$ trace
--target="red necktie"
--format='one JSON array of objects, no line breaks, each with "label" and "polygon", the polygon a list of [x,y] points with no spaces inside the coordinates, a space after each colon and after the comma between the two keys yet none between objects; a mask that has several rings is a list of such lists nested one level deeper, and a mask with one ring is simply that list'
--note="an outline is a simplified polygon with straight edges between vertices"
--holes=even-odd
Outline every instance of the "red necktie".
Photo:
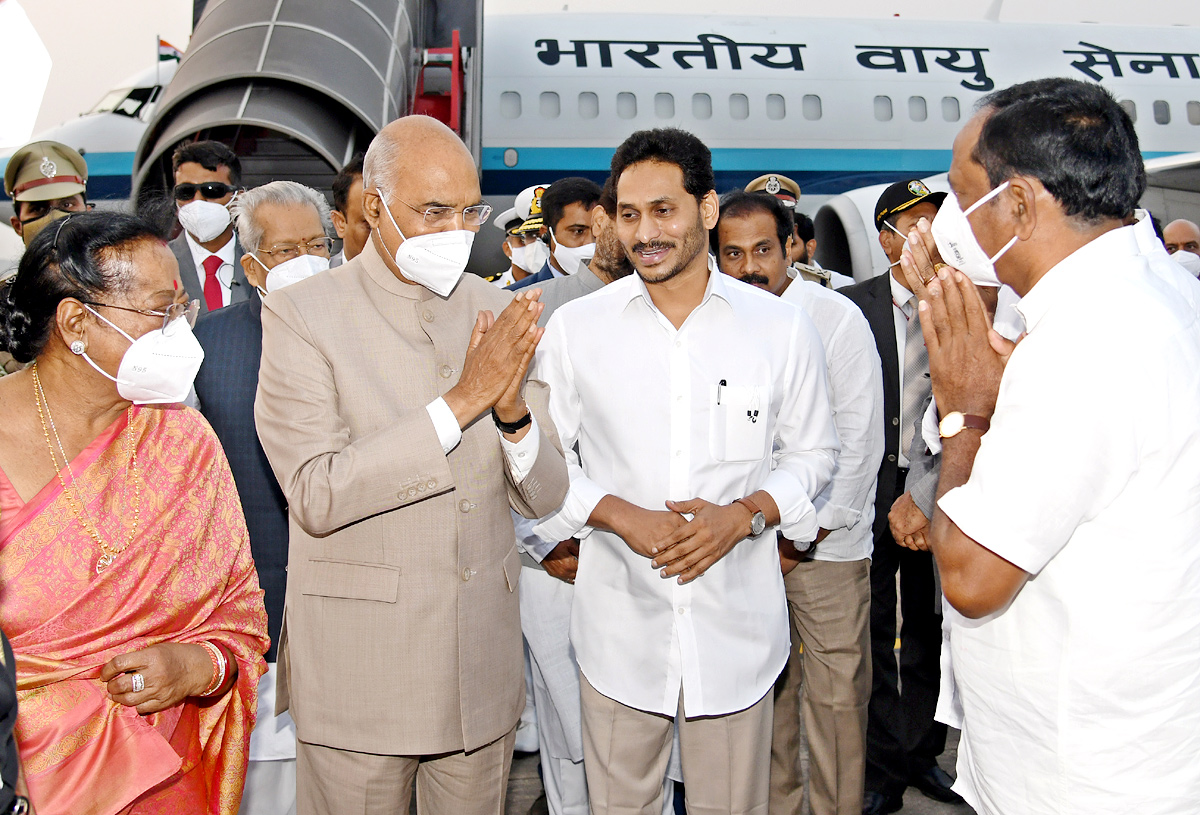
[{"label": "red necktie", "polygon": [[217,275],[218,270],[223,263],[218,255],[210,255],[203,263],[206,274],[203,288],[206,304],[209,311],[214,311],[223,307],[223,299],[222,286]]}]

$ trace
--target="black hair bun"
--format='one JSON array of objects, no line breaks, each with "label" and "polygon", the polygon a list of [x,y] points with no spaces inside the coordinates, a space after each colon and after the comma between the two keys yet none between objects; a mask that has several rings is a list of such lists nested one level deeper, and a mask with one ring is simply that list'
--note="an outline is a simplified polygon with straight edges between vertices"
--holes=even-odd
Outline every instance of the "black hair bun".
[{"label": "black hair bun", "polygon": [[36,355],[35,347],[40,344],[34,339],[34,322],[31,316],[17,305],[14,299],[14,286],[15,278],[5,282],[0,289],[0,351],[5,351],[13,356],[19,363],[27,363],[33,360]]}]

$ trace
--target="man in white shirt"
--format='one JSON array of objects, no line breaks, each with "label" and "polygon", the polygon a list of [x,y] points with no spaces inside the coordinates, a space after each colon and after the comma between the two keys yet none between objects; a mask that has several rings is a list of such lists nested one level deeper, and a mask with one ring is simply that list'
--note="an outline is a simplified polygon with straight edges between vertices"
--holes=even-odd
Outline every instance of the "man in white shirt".
[{"label": "man in white shirt", "polygon": [[175,186],[173,192],[179,221],[184,231],[169,244],[179,264],[183,282],[190,298],[199,300],[202,314],[234,303],[249,299],[251,290],[241,267],[242,248],[237,240],[229,206],[241,188],[240,159],[225,145],[216,141],[186,143],[176,149],[172,157]]},{"label": "man in white shirt", "polygon": [[824,269],[815,259],[817,244],[813,222],[809,217],[797,209],[802,190],[795,181],[783,175],[773,173],[758,177],[745,187],[745,192],[764,192],[773,196],[793,214],[793,228],[791,248],[789,255],[789,278],[799,277],[804,280],[816,283],[828,289],[837,289],[855,283],[853,278],[835,271]]},{"label": "man in white shirt", "polygon": [[779,543],[792,626],[793,646],[788,666],[776,684],[771,775],[771,815],[800,815],[804,790],[800,759],[800,718],[804,716],[810,772],[810,807],[813,815],[860,815],[863,794],[867,705],[871,686],[869,621],[873,507],[878,469],[884,452],[882,369],[871,330],[860,310],[850,301],[817,283],[788,276],[794,217],[775,196],[734,191],[722,196],[719,221],[712,235],[714,253],[722,272],[777,294],[797,305],[811,318],[821,338],[829,374],[830,402],[841,447],[836,475],[814,503],[821,528],[814,544],[802,553],[784,537]]},{"label": "man in white shirt", "polygon": [[[989,333],[981,302],[961,272],[934,266],[928,223],[910,235],[903,265],[919,294],[943,443],[938,505],[928,535],[951,607],[949,643],[963,724],[956,789],[981,813],[1193,813],[1200,795],[1200,548],[1200,318],[1140,247],[1136,225],[1126,226],[1146,185],[1134,124],[1112,96],[1097,84],[1048,78],[990,94],[955,140],[949,180],[964,210],[993,193],[970,217],[939,224],[939,234],[968,249],[1017,292],[1026,334],[1017,346]],[[1120,297],[1121,331],[1112,331],[1113,295]]]},{"label": "man in white shirt", "polygon": [[833,474],[839,444],[831,419],[819,336],[803,311],[709,268],[706,236],[719,217],[709,150],[690,133],[665,129],[636,132],[619,147],[612,162],[617,198],[617,234],[637,273],[563,306],[551,319],[536,362],[539,377],[551,386],[551,416],[568,451],[578,443],[580,461],[570,463],[571,486],[562,508],[535,528],[545,540],[581,539],[571,634],[581,671],[585,766],[592,813],[658,813],[675,720],[679,727],[688,809],[693,812],[762,813],[768,800],[772,684],[788,658],[788,621],[774,532],[776,524],[790,540],[811,541],[820,527],[813,503]]}]

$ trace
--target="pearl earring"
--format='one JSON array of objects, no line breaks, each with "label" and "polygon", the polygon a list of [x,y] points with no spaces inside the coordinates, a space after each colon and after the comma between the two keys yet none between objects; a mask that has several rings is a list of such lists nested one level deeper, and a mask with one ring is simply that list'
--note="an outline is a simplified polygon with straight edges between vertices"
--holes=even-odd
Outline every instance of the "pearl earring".
[{"label": "pearl earring", "polygon": [[76,355],[82,355],[87,347],[82,340],[74,340],[70,346],[70,350]]}]

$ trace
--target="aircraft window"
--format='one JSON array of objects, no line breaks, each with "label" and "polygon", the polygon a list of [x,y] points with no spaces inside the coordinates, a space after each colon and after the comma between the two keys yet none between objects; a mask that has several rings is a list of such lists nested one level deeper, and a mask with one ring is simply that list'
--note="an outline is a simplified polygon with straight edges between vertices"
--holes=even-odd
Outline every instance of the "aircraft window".
[{"label": "aircraft window", "polygon": [[521,98],[519,93],[510,91],[508,92],[503,92],[500,97],[500,111],[502,116],[507,119],[515,119],[521,117]]},{"label": "aircraft window", "polygon": [[519,158],[518,151],[513,148],[508,148],[504,151],[503,160],[506,167],[513,167],[517,165]]},{"label": "aircraft window", "polygon": [[928,114],[926,101],[924,97],[918,96],[911,96],[908,101],[909,116],[912,121],[921,122],[926,120]]},{"label": "aircraft window", "polygon": [[594,119],[598,117],[599,112],[598,97],[596,93],[592,92],[581,92],[578,97],[579,114],[581,118],[588,119]]},{"label": "aircraft window", "polygon": [[749,114],[749,106],[748,97],[744,94],[731,94],[730,99],[730,114],[733,119],[742,120],[748,118]]},{"label": "aircraft window", "polygon": [[675,112],[675,107],[673,95],[669,93],[659,93],[655,95],[655,113],[658,118],[669,119],[674,118]]},{"label": "aircraft window", "polygon": [[779,94],[768,94],[766,98],[766,114],[768,119],[775,120],[783,120],[786,116],[786,105],[784,97]]},{"label": "aircraft window", "polygon": [[90,112],[95,113],[112,113],[133,118],[137,118],[145,105],[156,96],[157,86],[117,89],[109,92]]},{"label": "aircraft window", "polygon": [[1120,100],[1119,103],[1121,107],[1125,110],[1130,117],[1133,123],[1136,123],[1137,119],[1136,105],[1134,101],[1130,100]]},{"label": "aircraft window", "polygon": [[960,118],[960,107],[958,99],[954,97],[944,97],[941,104],[943,119],[948,122],[957,122]]},{"label": "aircraft window", "polygon": [[892,101],[889,96],[880,96],[874,97],[874,116],[877,121],[890,121],[893,117]]},{"label": "aircraft window", "polygon": [[692,108],[693,116],[698,119],[709,119],[712,115],[712,103],[711,98],[708,94],[702,93],[693,94],[692,101]]},{"label": "aircraft window", "polygon": [[1189,101],[1187,104],[1187,108],[1188,120],[1191,125],[1200,125],[1200,102],[1196,101]]},{"label": "aircraft window", "polygon": [[1153,104],[1153,111],[1155,122],[1161,125],[1166,125],[1170,123],[1170,110],[1169,103],[1164,100],[1156,100]]},{"label": "aircraft window", "polygon": [[822,118],[822,105],[820,97],[816,95],[809,94],[804,96],[802,102],[803,117],[807,120],[814,121]]},{"label": "aircraft window", "polygon": [[555,92],[541,92],[539,99],[539,109],[540,115],[544,118],[554,119],[559,117],[561,110],[559,95]]},{"label": "aircraft window", "polygon": [[617,112],[619,117],[625,119],[631,119],[637,117],[637,99],[634,93],[626,92],[622,92],[617,95]]}]

